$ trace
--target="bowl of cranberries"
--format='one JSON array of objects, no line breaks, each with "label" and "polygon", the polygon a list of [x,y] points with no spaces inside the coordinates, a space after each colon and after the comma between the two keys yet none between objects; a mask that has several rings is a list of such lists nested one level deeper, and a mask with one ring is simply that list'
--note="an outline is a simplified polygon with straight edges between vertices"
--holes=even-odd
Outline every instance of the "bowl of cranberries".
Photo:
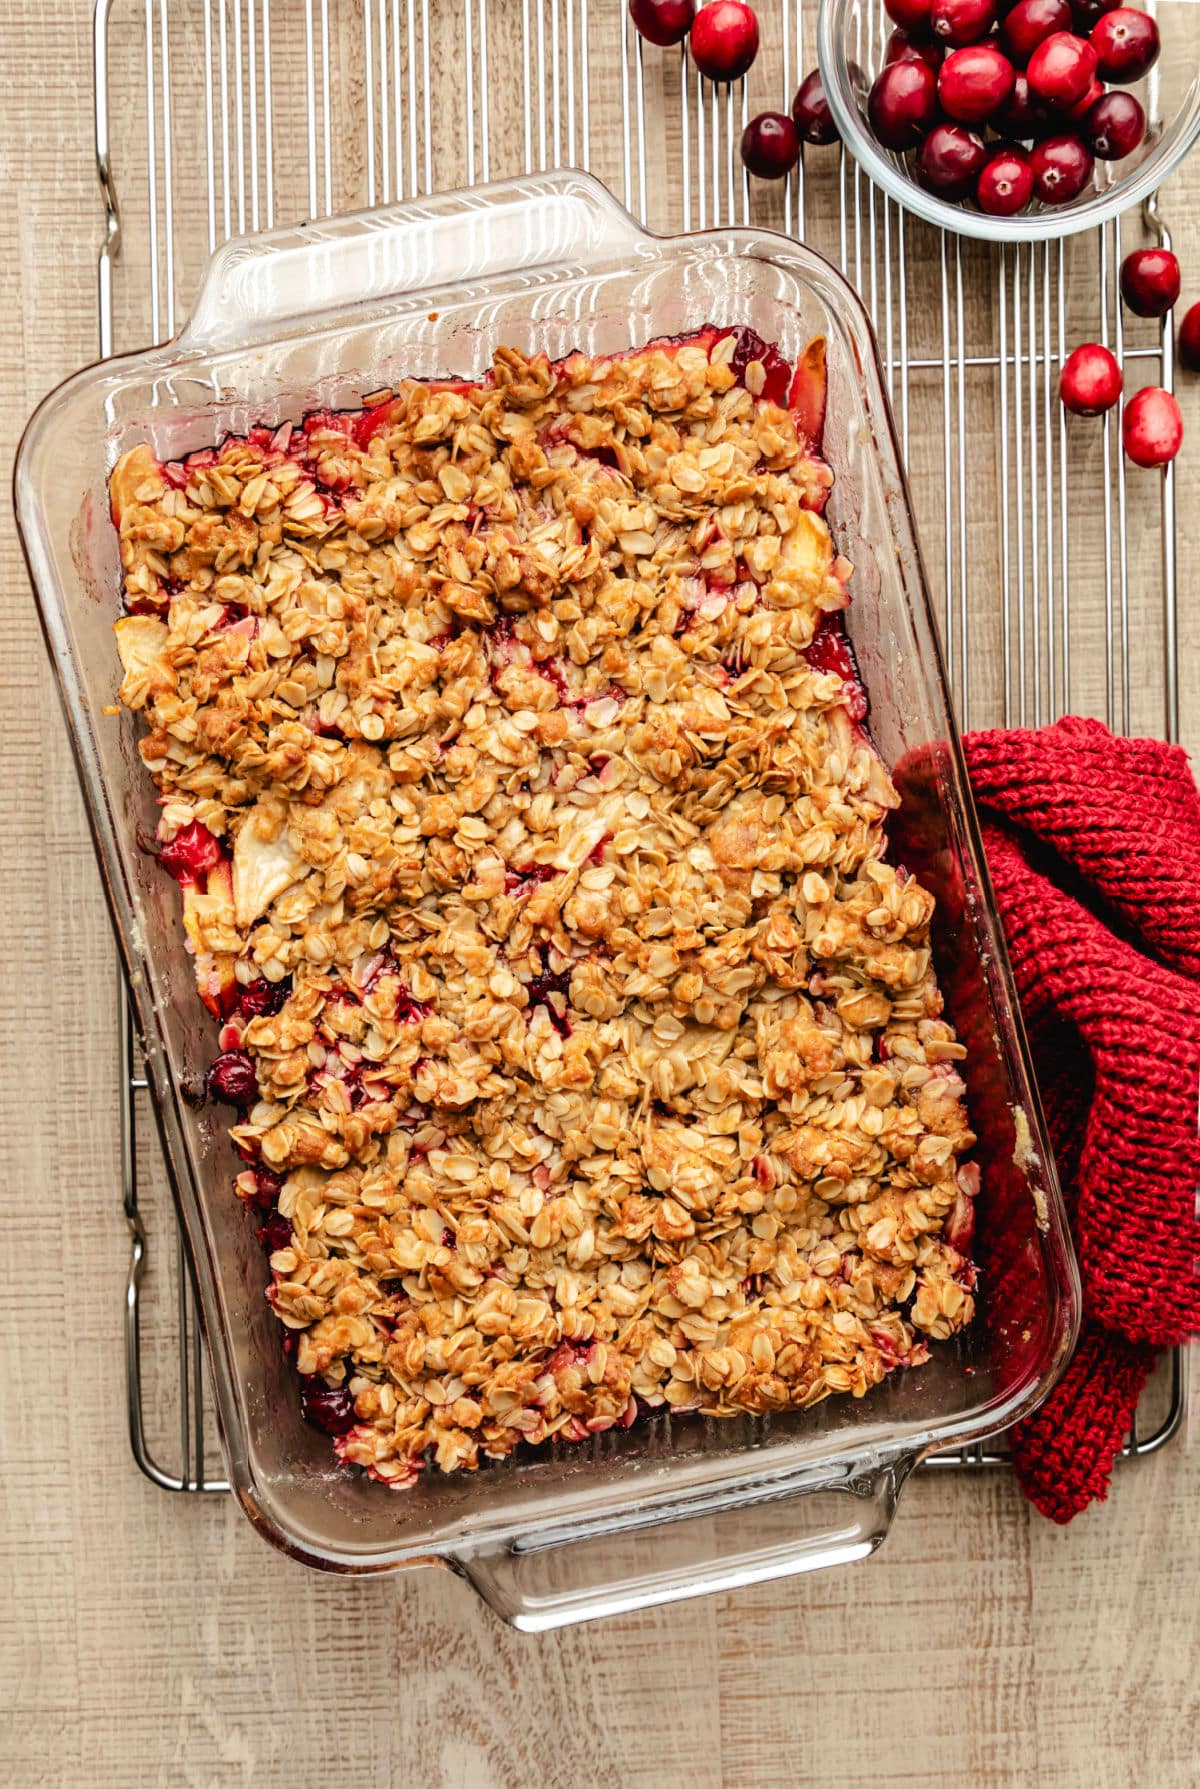
[{"label": "bowl of cranberries", "polygon": [[902,205],[943,228],[990,240],[1032,241],[1056,238],[1090,227],[1145,198],[1171,173],[1200,133],[1200,19],[1195,8],[1173,0],[1150,11],[1111,0],[821,0],[818,22],[819,74],[833,127],[867,174]]}]

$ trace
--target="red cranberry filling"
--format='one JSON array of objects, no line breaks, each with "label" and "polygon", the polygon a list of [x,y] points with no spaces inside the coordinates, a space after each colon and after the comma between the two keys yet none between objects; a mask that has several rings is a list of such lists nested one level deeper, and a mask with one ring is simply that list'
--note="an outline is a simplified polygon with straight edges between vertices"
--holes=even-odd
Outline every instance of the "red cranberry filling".
[{"label": "red cranberry filling", "polygon": [[237,1011],[245,1019],[274,1015],[281,1010],[291,992],[292,982],[291,977],[286,977],[275,983],[261,978],[240,987],[237,1003]]},{"label": "red cranberry filling", "polygon": [[577,1367],[587,1362],[591,1357],[595,1348],[595,1340],[565,1339],[547,1356],[543,1366],[543,1372],[555,1373],[569,1367]]},{"label": "red cranberry filling", "polygon": [[524,868],[514,867],[506,871],[505,880],[505,893],[527,894],[534,887],[552,880],[563,872],[555,866],[543,864],[537,864]]},{"label": "red cranberry filling", "polygon": [[262,1224],[255,1226],[255,1237],[268,1255],[289,1246],[292,1240],[292,1230],[289,1221],[276,1209],[272,1209]]},{"label": "red cranberry filling", "polygon": [[318,1376],[302,1376],[300,1388],[300,1409],[303,1419],[311,1425],[329,1435],[343,1436],[356,1426],[357,1419],[352,1396],[346,1387],[330,1388]]},{"label": "red cranberry filling", "polygon": [[223,853],[218,839],[201,822],[192,822],[177,833],[174,839],[162,847],[158,854],[158,863],[183,887],[197,886],[221,860]]},{"label": "red cranberry filling", "polygon": [[729,365],[737,380],[744,385],[746,371],[751,361],[757,361],[763,366],[765,377],[761,397],[782,407],[787,404],[792,372],[790,365],[773,345],[769,345],[756,331],[746,326],[741,326],[725,334],[732,334],[736,342]]},{"label": "red cranberry filling", "polygon": [[868,702],[841,613],[826,613],[822,618],[811,642],[802,655],[816,671],[838,675],[846,686],[845,706],[852,720],[860,724],[868,714]]},{"label": "red cranberry filling", "polygon": [[[568,1038],[573,1030],[565,1009],[569,1000],[570,968],[555,972],[549,970],[549,947],[541,943],[538,948],[542,964],[542,971],[525,984],[528,996],[528,1018],[540,1005],[544,1008],[552,1026],[563,1039]],[[560,997],[564,1008],[561,1012],[551,999],[552,994]]]},{"label": "red cranberry filling", "polygon": [[238,1177],[240,1185],[247,1179],[252,1180],[253,1190],[247,1202],[261,1210],[268,1211],[275,1205],[283,1184],[282,1176],[258,1163],[253,1168]]}]

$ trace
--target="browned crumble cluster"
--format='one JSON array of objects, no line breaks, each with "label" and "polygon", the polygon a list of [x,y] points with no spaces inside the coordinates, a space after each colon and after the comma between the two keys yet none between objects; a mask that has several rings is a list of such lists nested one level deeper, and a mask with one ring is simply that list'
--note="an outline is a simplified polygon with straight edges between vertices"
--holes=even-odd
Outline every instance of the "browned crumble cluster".
[{"label": "browned crumble cluster", "polygon": [[833,1392],[862,1393],[971,1320],[970,1202],[977,1188],[954,1033],[943,1019],[928,946],[932,898],[882,855],[893,784],[855,719],[857,688],[805,656],[822,617],[845,606],[847,574],[821,514],[832,476],[789,412],[764,399],[761,362],[735,373],[732,333],[604,360],[497,354],[490,379],[473,386],[408,385],[359,415],[321,415],[166,466],[138,447],[111,476],[130,613],[117,624],[125,704],[145,717],[141,754],[160,791],[162,842],[201,841],[202,868],[180,878],[201,993],[224,1021],[221,1048],[253,1076],[234,1139],[257,1164],[238,1176],[242,1198],[276,1203],[271,1298],[341,1455],[395,1485],[411,1482],[427,1453],[447,1472],[531,1444],[630,1424],[640,1404],[717,1416],[809,1406]]}]

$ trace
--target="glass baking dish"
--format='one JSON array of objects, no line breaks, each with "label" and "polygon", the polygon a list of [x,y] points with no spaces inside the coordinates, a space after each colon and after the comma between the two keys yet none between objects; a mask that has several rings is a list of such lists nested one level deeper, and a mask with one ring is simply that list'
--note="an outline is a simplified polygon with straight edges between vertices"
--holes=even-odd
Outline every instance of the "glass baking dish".
[{"label": "glass baking dish", "polygon": [[[739,228],[665,239],[646,234],[592,178],[562,172],[233,242],[212,259],[187,328],[172,343],[80,372],[44,401],[27,428],[15,469],[18,519],[73,742],[116,933],[134,999],[163,1140],[195,1269],[230,1482],[246,1514],[264,1536],[306,1564],[348,1573],[440,1564],[465,1574],[496,1612],[530,1631],[864,1557],[885,1537],[906,1475],[928,1451],[980,1441],[1030,1411],[1070,1357],[1079,1317],[1077,1276],[971,804],[874,340],[863,305],[839,274],[813,251],[770,232]],[[328,1441],[300,1419],[297,1383],[264,1295],[267,1268],[229,1185],[237,1167],[222,1115],[195,1100],[216,1041],[184,951],[175,889],[142,847],[157,821],[154,787],[137,754],[134,717],[109,713],[121,675],[111,628],[120,611],[119,563],[105,487],[114,459],[140,440],[170,460],[255,424],[277,425],[315,407],[346,408],[401,376],[476,376],[500,344],[561,354],[618,350],[710,323],[749,325],[793,360],[814,334],[826,336],[830,387],[824,449],[837,477],[827,516],[854,569],[848,627],[872,706],[869,727],[905,798],[894,820],[894,848],[939,898],[936,950],[948,1010],[970,1048],[968,1095],[983,1177],[978,1209],[979,1315],[969,1332],[858,1401],[831,1400],[805,1413],[729,1422],[670,1416],[458,1477],[429,1473],[400,1494],[337,1464]]]}]

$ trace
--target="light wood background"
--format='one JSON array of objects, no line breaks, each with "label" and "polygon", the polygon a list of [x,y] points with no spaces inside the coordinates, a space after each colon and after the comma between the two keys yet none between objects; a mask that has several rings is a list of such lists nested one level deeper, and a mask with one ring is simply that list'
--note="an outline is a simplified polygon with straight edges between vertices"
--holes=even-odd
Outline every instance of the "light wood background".
[{"label": "light wood background", "polygon": [[[1119,1473],[1110,1501],[1062,1533],[1030,1514],[1007,1475],[921,1477],[910,1485],[888,1545],[867,1565],[536,1640],[509,1633],[450,1575],[425,1573],[355,1584],[310,1573],[267,1550],[228,1501],[164,1496],[138,1476],[127,1450],[119,1311],[128,1249],[119,1207],[112,951],[87,831],[11,520],[0,514],[0,902],[4,1023],[0,1030],[0,1337],[0,1781],[17,1785],[248,1784],[260,1789],[332,1782],[466,1789],[763,1789],[796,1785],[1013,1789],[1192,1789],[1200,1779],[1200,1454],[1187,1435],[1154,1459]],[[83,0],[0,0],[0,394],[4,485],[23,419],[48,387],[96,352],[95,257],[100,225],[91,154],[89,10]],[[1194,587],[1199,564],[1195,443],[1180,477],[1185,738],[1200,744]],[[1105,712],[1103,654],[1094,650],[1096,515],[1075,518],[1078,705]],[[1159,728],[1154,553],[1133,568],[1152,591],[1132,628],[1134,725]],[[997,715],[994,564],[985,555],[970,587],[980,615],[970,670],[978,719]],[[1200,296],[1200,169],[1170,191],[1170,215],[1192,296]],[[940,392],[920,398],[916,477],[936,484]],[[994,537],[987,480],[971,492],[972,521]],[[1188,426],[1200,444],[1200,385],[1183,393]],[[132,86],[116,126],[131,132]]]}]

